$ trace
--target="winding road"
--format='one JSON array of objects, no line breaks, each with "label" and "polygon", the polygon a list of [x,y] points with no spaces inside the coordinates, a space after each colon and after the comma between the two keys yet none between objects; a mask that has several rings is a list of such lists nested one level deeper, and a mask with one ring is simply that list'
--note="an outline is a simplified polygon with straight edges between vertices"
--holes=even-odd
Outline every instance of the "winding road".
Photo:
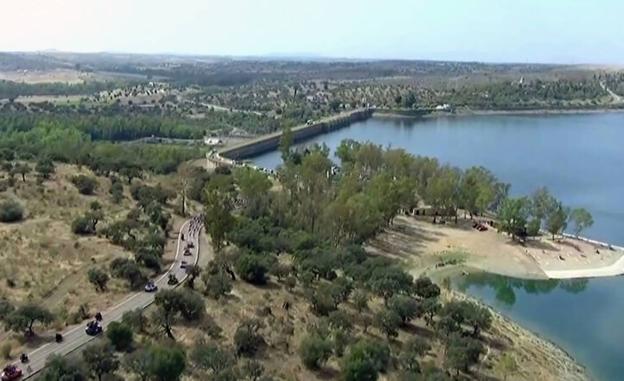
[{"label": "winding road", "polygon": [[[28,364],[15,363],[23,370],[24,375],[23,379],[31,378],[45,367],[46,360],[50,355],[55,354],[64,356],[76,350],[95,339],[94,335],[90,336],[85,333],[86,321],[81,324],[69,327],[62,333],[64,339],[61,343],[49,342],[31,351],[28,355],[30,360]],[[160,290],[173,288],[177,287],[167,284],[169,274],[173,274],[180,280],[179,284],[188,277],[180,262],[185,261],[190,264],[197,264],[199,257],[199,238],[201,231],[200,219],[193,218],[182,225],[178,234],[175,258],[169,270],[154,281]],[[105,332],[107,325],[114,321],[119,321],[125,312],[137,309],[144,309],[154,302],[155,294],[141,291],[130,296],[118,304],[101,313],[103,318],[102,324]],[[183,256],[184,250],[188,242],[192,242],[195,247],[190,250],[192,255]]]}]

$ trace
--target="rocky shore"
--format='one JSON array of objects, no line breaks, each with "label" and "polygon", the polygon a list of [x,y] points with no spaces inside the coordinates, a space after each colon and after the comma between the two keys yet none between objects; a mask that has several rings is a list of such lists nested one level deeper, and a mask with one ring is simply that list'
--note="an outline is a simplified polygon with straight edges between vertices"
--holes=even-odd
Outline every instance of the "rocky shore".
[{"label": "rocky shore", "polygon": [[[518,364],[518,374],[510,375],[509,380],[572,381],[587,381],[592,379],[586,368],[560,347],[550,341],[523,327],[481,302],[458,291],[450,291],[450,297],[475,302],[491,311],[493,318],[492,327],[490,331],[491,336],[496,338],[496,343],[506,348],[502,352],[511,352]],[[495,366],[486,359],[486,366]],[[493,345],[492,351],[502,351]]]}]

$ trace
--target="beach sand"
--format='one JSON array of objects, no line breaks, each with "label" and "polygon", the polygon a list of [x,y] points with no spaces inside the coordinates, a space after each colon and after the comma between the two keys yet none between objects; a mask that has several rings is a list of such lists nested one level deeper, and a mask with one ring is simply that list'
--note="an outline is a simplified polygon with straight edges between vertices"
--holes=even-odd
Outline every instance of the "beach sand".
[{"label": "beach sand", "polygon": [[529,240],[524,245],[514,241],[507,235],[498,232],[493,228],[480,232],[472,228],[473,220],[460,218],[457,225],[452,222],[442,225],[432,224],[431,217],[398,216],[393,225],[377,238],[370,242],[368,250],[374,253],[390,253],[398,259],[405,261],[415,274],[440,269],[440,263],[460,264],[488,272],[525,279],[571,278],[614,275],[624,271],[624,252],[617,250],[611,250],[595,244],[571,238],[553,240],[546,236]]}]

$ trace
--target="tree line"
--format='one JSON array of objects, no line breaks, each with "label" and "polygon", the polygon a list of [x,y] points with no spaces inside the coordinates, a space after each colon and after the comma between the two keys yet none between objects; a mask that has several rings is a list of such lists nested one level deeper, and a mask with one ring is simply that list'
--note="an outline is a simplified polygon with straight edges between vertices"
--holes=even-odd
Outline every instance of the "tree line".
[{"label": "tree line", "polygon": [[58,96],[59,95],[76,95],[96,93],[102,91],[109,91],[119,87],[119,84],[114,82],[88,81],[73,84],[61,82],[49,83],[28,83],[16,82],[4,80],[0,80],[0,99],[7,99],[11,100],[21,96],[44,95]]},{"label": "tree line", "polygon": [[56,161],[87,166],[99,174],[107,175],[112,172],[118,172],[126,169],[137,168],[148,170],[158,173],[169,173],[174,171],[181,162],[202,156],[201,150],[197,148],[171,145],[156,145],[146,144],[126,145],[92,140],[90,136],[74,126],[57,123],[38,123],[35,127],[26,129],[13,129],[0,132],[0,160],[7,161],[22,160],[33,161],[46,159]]},{"label": "tree line", "polygon": [[543,229],[552,235],[553,240],[568,228],[578,237],[584,230],[592,226],[594,222],[591,213],[583,208],[573,208],[568,207],[551,195],[547,188],[543,187],[537,190],[530,196],[510,198],[503,200],[498,211],[498,216],[501,230],[511,235],[513,239],[524,239],[541,235]]},{"label": "tree line", "polygon": [[[506,189],[486,170],[479,168],[465,172],[440,165],[435,160],[414,157],[400,150],[386,149],[367,143],[343,142],[337,152],[343,162],[340,171],[333,168],[326,148],[316,147],[305,153],[291,151],[287,135],[281,147],[286,164],[277,171],[281,190],[271,191],[273,184],[264,173],[248,168],[240,168],[215,174],[205,183],[205,227],[217,251],[217,258],[202,274],[207,295],[217,298],[229,295],[236,277],[257,286],[276,281],[290,291],[300,286],[312,312],[319,319],[310,324],[298,350],[302,363],[312,371],[319,371],[330,358],[338,359],[344,380],[376,380],[381,373],[396,371],[405,379],[427,378],[450,379],[449,374],[467,374],[484,351],[481,332],[490,328],[492,317],[488,310],[468,301],[442,301],[440,288],[425,277],[415,279],[391,258],[367,255],[361,244],[390,224],[398,211],[415,206],[419,197],[438,201],[436,208],[439,215],[453,215],[461,206],[478,215],[496,203],[498,194]],[[418,318],[435,332],[435,338],[445,349],[445,372],[422,361],[432,345],[429,340],[418,338],[404,342],[399,348],[389,345]],[[368,339],[367,331],[373,326],[387,341]],[[283,263],[282,255],[293,256],[292,264]],[[225,370],[211,368],[212,374],[218,375]],[[382,308],[373,306],[374,299],[381,301]]]},{"label": "tree line", "polygon": [[[536,79],[526,81],[522,83],[509,81],[502,81],[481,85],[468,85],[448,91],[441,91],[435,94],[434,99],[435,104],[447,103],[456,106],[466,106],[479,109],[506,109],[510,110],[521,109],[550,108],[565,107],[565,102],[578,101],[593,101],[594,105],[598,104],[604,96],[608,95],[598,80],[591,79],[575,80],[566,79],[552,80],[544,80]],[[582,107],[578,105],[574,107]]]}]

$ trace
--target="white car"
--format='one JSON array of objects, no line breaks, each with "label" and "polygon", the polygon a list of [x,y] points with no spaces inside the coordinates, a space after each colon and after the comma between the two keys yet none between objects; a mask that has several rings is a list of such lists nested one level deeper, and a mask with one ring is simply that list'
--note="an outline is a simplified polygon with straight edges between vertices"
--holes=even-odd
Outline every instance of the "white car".
[{"label": "white car", "polygon": [[156,292],[158,289],[157,285],[152,281],[148,281],[144,288],[145,292]]}]

